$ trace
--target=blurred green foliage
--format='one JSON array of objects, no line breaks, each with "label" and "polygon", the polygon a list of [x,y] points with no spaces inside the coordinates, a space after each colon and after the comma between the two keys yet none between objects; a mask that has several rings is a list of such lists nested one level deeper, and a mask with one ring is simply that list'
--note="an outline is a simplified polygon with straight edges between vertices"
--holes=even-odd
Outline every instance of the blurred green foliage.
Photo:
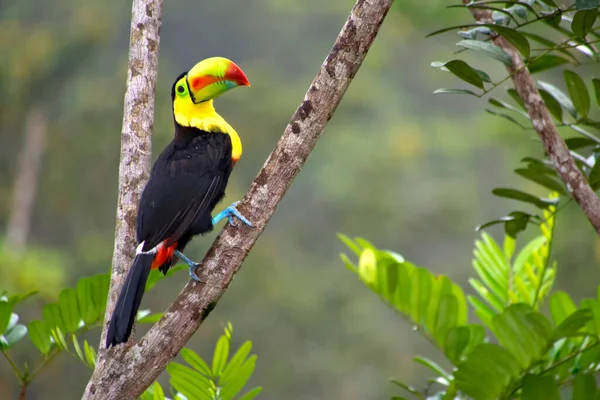
[{"label": "blurred green foliage", "polygon": [[[338,269],[336,231],[360,234],[388,248],[404,248],[406,255],[464,284],[470,272],[468,266],[475,226],[512,210],[506,203],[488,194],[497,185],[517,186],[529,192],[547,193],[533,183],[516,181],[509,171],[521,157],[542,154],[534,134],[483,113],[484,105],[470,96],[455,98],[431,96],[436,88],[453,84],[453,78],[428,67],[431,61],[455,49],[452,36],[440,36],[425,40],[424,35],[441,27],[463,23],[471,15],[464,9],[443,10],[447,1],[397,1],[365,62],[313,154],[227,293],[188,346],[209,355],[226,321],[234,321],[239,336],[251,340],[262,361],[249,384],[260,382],[265,387],[260,399],[387,398],[395,391],[383,384],[382,377],[400,375],[407,382],[421,382],[428,372],[411,364],[413,353],[434,353],[434,349],[362,289],[362,285]],[[79,0],[25,1],[0,3],[0,81],[3,89],[0,93],[0,222],[5,226],[10,212],[10,197],[26,112],[34,105],[43,107],[49,117],[48,141],[32,223],[31,251],[50,247],[64,258],[51,279],[35,273],[39,288],[53,293],[85,276],[108,272],[112,256],[121,121],[129,32],[129,2]],[[218,100],[217,109],[239,132],[244,143],[244,156],[236,166],[228,191],[228,200],[241,197],[279,137],[330,47],[349,11],[353,1],[224,0],[207,4],[187,0],[164,3],[154,142],[156,156],[173,135],[169,90],[175,76],[202,58],[219,55],[234,59],[247,73],[253,88]],[[552,246],[563,267],[556,278],[560,289],[576,289],[576,299],[593,294],[597,286],[588,276],[600,254],[599,243],[577,208],[567,207]],[[46,398],[48,393],[61,393],[61,399],[78,399],[90,374],[75,358],[61,357],[29,388],[29,399]],[[181,273],[158,284],[141,306],[158,312],[166,307],[189,277]],[[1,260],[0,283],[10,274],[14,294],[30,289],[19,275],[33,269]],[[19,390],[6,363],[0,363],[0,398],[15,398]],[[42,303],[35,297],[22,304],[21,319],[28,321],[42,318]],[[34,362],[33,348],[17,344],[11,350],[15,362]],[[215,234],[195,241],[189,255],[200,259]],[[481,60],[479,67],[493,77],[505,72],[494,60]],[[555,83],[563,78],[548,70],[543,79]],[[54,263],[39,260],[34,267],[42,270]],[[99,339],[90,331],[85,338],[93,346]],[[166,388],[167,375],[160,380]]]},{"label": "blurred green foliage", "polygon": [[[106,273],[80,279],[74,287],[65,289],[60,292],[58,302],[45,304],[42,313],[44,319],[31,321],[26,325],[19,323],[20,317],[14,312],[17,305],[37,293],[33,292],[23,295],[0,296],[0,352],[15,373],[20,390],[20,398],[27,398],[27,391],[34,380],[51,365],[56,357],[62,353],[69,353],[91,369],[95,369],[97,356],[94,346],[84,339],[81,347],[80,339],[88,330],[101,327],[105,312],[110,277]],[[223,334],[217,341],[212,359],[211,367],[197,354],[187,347],[181,350],[180,355],[190,367],[174,362],[169,363],[167,370],[175,398],[181,400],[191,399],[202,400],[252,400],[262,391],[262,387],[256,387],[240,394],[255,370],[257,355],[249,355],[253,344],[246,340],[230,358],[231,341],[233,332],[232,324],[228,323]],[[10,350],[26,336],[39,352],[38,360],[32,365],[21,365],[12,358]],[[141,395],[142,399],[166,400],[161,384],[156,382]],[[138,311],[137,323],[155,322],[158,318],[148,318],[149,310]],[[154,271],[145,290],[150,290],[156,283],[165,277],[158,271]]]},{"label": "blurred green foliage", "polygon": [[[532,239],[515,255],[515,238],[507,233],[502,247],[485,232],[475,244],[473,266],[477,276],[469,281],[479,296],[466,296],[461,288],[444,275],[435,276],[425,268],[415,266],[397,253],[379,249],[363,238],[350,239],[342,234],[340,238],[359,260],[355,263],[343,252],[341,256],[346,266],[385,302],[411,323],[415,329],[442,351],[452,369],[444,368],[434,361],[425,357],[415,357],[414,361],[434,373],[428,384],[415,387],[397,380],[391,381],[415,399],[441,399],[445,400],[560,399],[559,389],[572,388],[572,399],[590,399],[599,397],[595,376],[600,368],[600,297],[582,299],[579,309],[566,292],[560,291],[551,294],[549,303],[550,319],[538,311],[553,286],[557,264],[549,261],[556,207],[552,206],[544,214],[545,221],[540,226],[540,235]],[[480,323],[469,323],[469,311],[474,311]]]}]

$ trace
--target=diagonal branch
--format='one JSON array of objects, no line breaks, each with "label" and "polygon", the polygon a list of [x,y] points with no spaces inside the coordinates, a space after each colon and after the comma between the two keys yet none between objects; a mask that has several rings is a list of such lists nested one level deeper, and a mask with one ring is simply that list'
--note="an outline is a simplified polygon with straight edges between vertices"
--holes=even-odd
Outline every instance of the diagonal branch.
[{"label": "diagonal branch", "polygon": [[[584,175],[575,163],[566,144],[560,135],[537,89],[529,71],[525,66],[523,59],[518,51],[505,39],[501,36],[495,36],[493,42],[511,56],[513,63],[513,67],[506,67],[511,77],[518,94],[526,108],[535,130],[542,141],[545,151],[569,192],[578,204],[594,228],[597,234],[600,235],[600,200],[593,191]],[[477,22],[493,24],[492,14],[491,10],[475,9],[470,9]],[[471,0],[462,0],[466,4],[470,4]]]},{"label": "diagonal branch", "polygon": [[[154,381],[181,349],[210,313],[228,286],[250,250],[260,235],[297,174],[298,174],[363,61],[391,5],[394,0],[357,0],[340,34],[300,105],[287,126],[281,139],[252,184],[248,193],[238,208],[245,215],[255,224],[256,228],[239,227],[226,227],[206,255],[199,277],[208,284],[190,282],[177,297],[158,323],[153,326],[140,342],[123,351],[121,346],[100,354],[97,366],[84,394],[85,399],[135,399]],[[114,250],[127,254],[133,253],[134,245],[129,241]],[[117,235],[117,241],[123,238]]]}]

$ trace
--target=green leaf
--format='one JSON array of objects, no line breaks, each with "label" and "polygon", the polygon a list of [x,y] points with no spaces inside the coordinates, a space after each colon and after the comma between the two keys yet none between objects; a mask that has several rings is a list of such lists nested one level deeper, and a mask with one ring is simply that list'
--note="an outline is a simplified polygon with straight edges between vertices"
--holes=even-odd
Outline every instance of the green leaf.
[{"label": "green leaf", "polygon": [[[516,48],[521,54],[524,58],[528,58],[530,54],[530,46],[528,41],[526,37],[522,34],[516,30],[505,26],[493,24],[488,26],[502,36]],[[510,64],[506,65],[512,65],[512,59]]]},{"label": "green leaf", "polygon": [[362,254],[362,249],[357,245],[348,237],[347,236],[340,233],[337,234],[339,240],[343,242],[356,256],[360,256],[361,252]]},{"label": "green leaf", "polygon": [[47,326],[43,322],[38,320],[34,320],[28,324],[28,332],[30,339],[35,346],[42,354],[46,356],[49,352],[52,345],[50,339],[50,331]]},{"label": "green leaf", "polygon": [[157,313],[151,314],[149,313],[138,318],[137,321],[138,324],[153,324],[159,321],[162,317],[163,313]]},{"label": "green leaf", "polygon": [[472,24],[467,24],[449,27],[438,30],[435,31],[426,35],[426,37],[429,37],[437,35],[443,33],[451,31],[454,31],[469,28],[476,27],[480,27],[481,25],[474,23]]},{"label": "green leaf", "polygon": [[54,327],[56,328],[51,329],[51,335],[54,341],[58,348],[65,350],[68,348],[64,335],[59,327]]},{"label": "green leaf", "polygon": [[509,216],[502,217],[496,220],[493,220],[476,227],[476,231],[480,231],[490,226],[498,224],[504,224],[505,232],[507,235],[514,239],[518,234],[524,230],[531,219],[534,215],[527,213],[519,211],[512,211]]},{"label": "green leaf", "polygon": [[526,64],[531,74],[539,73],[540,72],[558,67],[559,66],[569,63],[568,60],[560,56],[553,54],[545,54],[538,57],[532,59]]},{"label": "green leaf", "polygon": [[546,106],[550,112],[559,122],[563,122],[563,112],[561,104],[551,95],[547,91],[540,89],[539,91],[542,98]]},{"label": "green leaf", "polygon": [[66,331],[65,324],[61,315],[59,307],[57,303],[49,303],[44,306],[42,310],[43,319],[50,330],[56,327],[60,328],[61,331]]},{"label": "green leaf", "polygon": [[209,392],[210,383],[204,376],[188,367],[172,362],[167,367],[167,371],[170,376],[170,383],[173,388],[185,396],[189,399],[200,400],[213,400],[214,396]]},{"label": "green leaf", "polygon": [[524,2],[519,5],[514,5],[506,9],[506,10],[512,14],[516,15],[520,18],[524,20],[526,20],[529,14],[530,9],[535,10],[525,2]]},{"label": "green leaf", "polygon": [[517,113],[525,118],[529,119],[529,115],[525,112],[523,111],[519,108],[513,106],[503,101],[495,99],[496,98],[490,98],[489,101],[490,104],[500,108],[503,108],[508,109]]},{"label": "green leaf", "polygon": [[509,263],[512,258],[514,254],[516,244],[514,238],[509,236],[505,236],[503,248],[504,254]]},{"label": "green leaf", "polygon": [[457,47],[458,46],[482,53],[487,56],[495,59],[500,61],[506,65],[512,67],[513,63],[511,57],[499,47],[491,43],[474,40],[463,40],[457,43]]},{"label": "green leaf", "polygon": [[483,35],[489,36],[491,31],[487,26],[483,25],[467,30],[463,30],[456,32],[458,35],[465,39],[477,40],[477,34],[479,33]]},{"label": "green leaf", "polygon": [[479,95],[470,90],[464,89],[441,88],[436,90],[433,93],[434,95],[439,94],[467,94],[472,95],[476,97],[479,97]]},{"label": "green leaf", "polygon": [[405,383],[393,379],[390,381],[403,389],[408,392],[412,394],[421,400],[425,400],[425,398],[421,392],[415,388],[411,386],[404,384]]},{"label": "green leaf", "polygon": [[84,339],[84,351],[87,362],[92,368],[94,368],[96,364],[97,355],[95,349],[89,345],[88,341]]},{"label": "green leaf", "polygon": [[348,269],[352,272],[357,273],[357,267],[348,257],[345,253],[341,253],[339,254],[340,258],[346,267]]},{"label": "green leaf", "polygon": [[527,110],[523,102],[518,93],[515,89],[511,88],[506,90],[507,92],[515,102],[516,103],[520,106],[522,110],[527,111]]},{"label": "green leaf", "polygon": [[550,323],[542,314],[532,311],[529,307],[522,304],[514,304],[505,309],[503,313],[495,316],[492,320],[493,330],[500,344],[510,352],[523,370],[529,367],[532,361],[540,357],[544,352],[551,337],[551,332],[552,328]]},{"label": "green leaf", "polygon": [[110,282],[110,278],[108,274],[100,274],[89,277],[91,282],[91,289],[92,299],[96,310],[99,316],[103,317],[106,308],[106,304],[109,286]]},{"label": "green leaf", "polygon": [[595,299],[583,299],[580,304],[581,309],[587,309],[591,311],[591,318],[586,325],[586,330],[591,333],[598,335],[600,335],[600,302]]},{"label": "green leaf", "polygon": [[548,400],[560,400],[558,388],[554,379],[552,376],[539,376],[531,374],[527,374],[523,380],[523,390],[521,400],[537,400],[541,399]]},{"label": "green leaf", "polygon": [[246,393],[239,398],[238,400],[250,400],[254,399],[257,395],[261,393],[262,389],[262,387],[256,387]]},{"label": "green leaf", "polygon": [[586,118],[589,112],[590,108],[590,100],[588,91],[585,84],[580,76],[574,72],[569,70],[564,70],[564,76],[565,80],[568,90],[569,94],[574,106],[579,114]]},{"label": "green leaf", "polygon": [[482,77],[470,66],[465,62],[461,60],[452,60],[445,63],[441,63],[431,64],[436,68],[441,69],[445,68],[456,76],[460,79],[483,90],[484,86]]},{"label": "green leaf", "polygon": [[433,281],[431,295],[429,304],[429,308],[425,317],[425,326],[430,333],[435,334],[436,330],[437,316],[437,311],[440,306],[441,297],[452,292],[452,282],[447,277],[443,276],[437,276]]},{"label": "green leaf", "polygon": [[252,348],[252,344],[250,341],[246,341],[237,351],[224,369],[219,381],[220,385],[225,385],[236,376],[240,368],[248,357]]},{"label": "green leaf", "polygon": [[571,25],[571,29],[576,36],[584,40],[587,35],[591,30],[595,22],[598,15],[598,11],[597,7],[592,9],[582,10],[577,11],[574,16]]},{"label": "green leaf", "polygon": [[75,290],[76,290],[78,307],[80,311],[82,318],[87,325],[89,325],[95,322],[99,319],[100,315],[96,309],[92,296],[93,285],[90,278],[83,278],[77,282]]},{"label": "green leaf", "polygon": [[503,118],[517,125],[518,126],[522,129],[527,129],[527,127],[520,123],[514,118],[511,116],[507,114],[501,113],[496,112],[489,109],[484,110],[489,114]]},{"label": "green leaf", "polygon": [[551,27],[558,28],[562,20],[562,10],[559,9],[545,16],[544,17],[544,22],[551,26]]},{"label": "green leaf", "polygon": [[457,388],[466,394],[478,400],[494,400],[500,397],[510,384],[514,380],[518,377],[521,371],[514,357],[505,349],[494,344],[484,343],[476,347],[472,353],[468,355],[465,361],[460,363],[454,375]]},{"label": "green leaf", "polygon": [[567,194],[561,183],[550,177],[532,169],[529,168],[525,169],[516,169],[515,173],[527,179],[537,183],[551,190],[559,193],[566,196]]},{"label": "green leaf", "polygon": [[566,292],[562,291],[558,291],[551,296],[549,304],[551,316],[555,325],[559,325],[570,315],[574,313],[577,309],[574,303],[570,297]]},{"label": "green leaf", "polygon": [[13,305],[6,301],[0,301],[0,334],[4,333],[8,327],[12,312],[13,308]]},{"label": "green leaf", "polygon": [[153,390],[153,400],[164,400],[165,398],[164,392],[161,386],[158,382],[154,382],[152,386]]},{"label": "green leaf", "polygon": [[[579,309],[567,315],[558,325],[553,332],[553,336],[554,340],[575,335],[589,322],[593,320],[593,315],[591,310],[587,309]],[[556,318],[563,318],[560,314],[565,312],[562,310],[557,311],[552,309],[552,301],[551,304],[551,310],[559,314]],[[555,318],[553,314],[553,319]],[[554,307],[556,307],[555,303]]]},{"label": "green leaf", "polygon": [[593,166],[588,175],[588,182],[593,186],[595,186],[599,181],[600,183],[600,158],[596,158],[595,162]]},{"label": "green leaf", "polygon": [[577,374],[575,377],[572,394],[572,400],[582,400],[593,399],[596,392],[596,381],[594,377],[588,374]]},{"label": "green leaf", "polygon": [[443,378],[449,381],[453,379],[452,378],[451,375],[446,372],[443,368],[433,361],[424,357],[414,357],[413,360],[414,361],[428,368],[432,371],[438,376]]},{"label": "green leaf", "polygon": [[469,345],[471,337],[471,331],[468,327],[462,326],[450,328],[446,335],[444,347],[443,345],[445,355],[456,365],[461,361],[462,357]]},{"label": "green leaf", "polygon": [[420,324],[425,320],[425,318],[429,303],[429,299],[431,294],[433,277],[430,272],[423,268],[417,268],[412,275],[412,283],[413,287],[411,301],[412,306],[410,310],[410,316],[415,323]]},{"label": "green leaf", "polygon": [[597,142],[591,139],[584,137],[573,137],[571,138],[565,139],[565,142],[570,150],[578,150],[589,147],[594,146],[598,144]]},{"label": "green leaf", "polygon": [[492,193],[497,196],[502,197],[513,199],[525,202],[530,203],[542,209],[546,209],[551,206],[556,206],[560,200],[556,199],[550,199],[540,198],[519,190],[506,188],[497,188],[492,190]]},{"label": "green leaf", "polygon": [[8,302],[14,306],[20,303],[30,297],[35,295],[40,291],[35,290],[21,295],[13,295],[9,297]]},{"label": "green leaf", "polygon": [[205,361],[197,354],[193,351],[187,348],[181,350],[180,354],[185,361],[192,367],[196,370],[208,377],[211,377],[212,373],[211,369]]},{"label": "green leaf", "polygon": [[456,320],[456,325],[463,325],[467,324],[468,320],[468,310],[467,301],[463,291],[457,284],[452,284],[452,293],[457,301]]},{"label": "green leaf", "polygon": [[492,317],[497,313],[491,309],[491,308],[478,298],[474,296],[468,296],[468,300],[475,310],[476,314],[485,326],[491,326]]},{"label": "green leaf", "polygon": [[600,105],[600,79],[598,78],[593,78],[592,80],[595,92],[595,96],[599,107]]},{"label": "green leaf", "polygon": [[63,290],[59,295],[59,299],[58,303],[60,310],[62,316],[65,323],[66,330],[69,332],[73,332],[77,330],[79,325],[80,317],[77,302],[77,295],[76,290],[72,288],[68,288]]},{"label": "green leaf", "polygon": [[508,279],[510,267],[502,251],[495,240],[488,234],[484,232],[481,235],[481,240],[475,241],[474,261],[474,265],[479,276],[484,282],[496,295],[503,303],[507,302],[508,298],[507,294],[508,290]]},{"label": "green leaf", "polygon": [[538,81],[538,83],[541,87],[543,89],[549,94],[565,109],[570,113],[573,118],[577,118],[577,112],[572,102],[566,94],[553,85],[542,81]]},{"label": "green leaf", "polygon": [[375,251],[372,249],[368,248],[364,249],[359,258],[358,270],[360,279],[368,285],[375,287],[377,280],[377,261]]},{"label": "green leaf", "polygon": [[415,290],[411,283],[411,277],[415,267],[411,264],[407,262],[397,265],[397,273],[398,285],[395,294],[393,303],[399,311],[406,314],[410,313],[412,303],[411,302],[413,289]]},{"label": "green leaf", "polygon": [[74,348],[78,357],[81,361],[85,363],[85,359],[82,351],[77,339],[75,335],[72,335],[71,337],[73,345]]},{"label": "green leaf", "polygon": [[235,380],[229,382],[228,385],[224,387],[221,393],[223,398],[232,398],[238,394],[243,388],[246,384],[250,377],[254,371],[257,357],[253,355],[248,358],[240,368]]},{"label": "green leaf", "polygon": [[532,215],[524,212],[514,211],[509,214],[510,219],[505,222],[505,233],[512,238],[516,238],[518,234],[526,229],[527,225],[532,217]]},{"label": "green leaf", "polygon": [[457,313],[458,305],[455,297],[451,294],[447,294],[441,297],[439,305],[436,310],[436,329],[433,333],[439,343],[443,344],[445,341],[446,334],[449,329],[457,325]]},{"label": "green leaf", "polygon": [[2,336],[3,341],[2,342],[3,347],[7,349],[11,348],[13,346],[27,335],[27,327],[20,324],[18,324],[13,327],[5,332]]},{"label": "green leaf", "polygon": [[226,336],[221,336],[217,342],[214,353],[213,357],[212,366],[212,375],[216,377],[220,376],[227,362],[228,357],[229,353],[229,341]]}]

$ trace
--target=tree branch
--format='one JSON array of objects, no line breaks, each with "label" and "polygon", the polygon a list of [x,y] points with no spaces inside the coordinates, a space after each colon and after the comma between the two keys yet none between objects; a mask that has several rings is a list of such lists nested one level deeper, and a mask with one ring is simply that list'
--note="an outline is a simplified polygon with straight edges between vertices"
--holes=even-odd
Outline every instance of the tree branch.
[{"label": "tree branch", "polygon": [[[154,122],[154,101],[158,70],[158,61],[163,0],[133,0],[131,21],[127,85],[124,102],[124,113],[121,136],[121,148],[119,172],[119,189],[116,219],[115,241],[112,264],[111,280],[96,367],[85,393],[94,393],[95,383],[106,371],[105,366],[110,366],[105,347],[106,330],[119,293],[124,283],[128,269],[133,260],[136,246],[136,218],[139,199],[149,175],[151,164],[152,142],[152,134]],[[126,353],[124,346],[120,346],[111,353],[112,361]]]},{"label": "tree branch", "polygon": [[25,252],[27,245],[36,194],[39,184],[40,167],[46,147],[47,123],[45,112],[41,105],[34,105],[27,113],[25,125],[24,141],[19,159],[19,164],[13,189],[11,210],[7,228],[5,245],[6,249],[21,255]]},{"label": "tree branch", "polygon": [[[331,50],[300,105],[287,126],[281,139],[254,181],[238,209],[254,223],[256,228],[227,226],[208,252],[199,271],[200,278],[207,283],[202,284],[191,281],[182,291],[157,324],[153,326],[140,342],[128,348],[126,352],[121,351],[122,346],[109,350],[98,365],[84,395],[85,399],[135,399],[154,381],[190,338],[213,309],[263,230],[294,179],[301,169],[362,63],[391,5],[394,0],[358,0]],[[130,240],[122,241],[124,245],[115,249],[131,255],[135,246]]]},{"label": "tree branch", "polygon": [[[496,36],[492,41],[512,57],[513,67],[506,67],[511,77],[518,94],[526,108],[535,130],[542,141],[545,151],[568,191],[579,205],[594,228],[597,234],[600,235],[600,200],[593,191],[584,175],[575,163],[566,144],[560,135],[537,89],[529,71],[526,67],[520,53],[505,39],[501,36]],[[488,10],[470,8],[471,11],[477,22],[493,24],[492,12]],[[463,0],[464,4],[470,4],[471,0]]]}]

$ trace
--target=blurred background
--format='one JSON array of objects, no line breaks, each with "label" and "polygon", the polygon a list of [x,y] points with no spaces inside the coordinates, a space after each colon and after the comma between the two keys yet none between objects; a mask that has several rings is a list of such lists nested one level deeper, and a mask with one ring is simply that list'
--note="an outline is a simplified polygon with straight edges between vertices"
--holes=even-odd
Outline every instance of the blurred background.
[{"label": "blurred background", "polygon": [[[336,232],[367,238],[377,245],[397,251],[416,264],[451,277],[467,288],[476,225],[513,210],[515,205],[491,196],[491,188],[508,185],[546,194],[511,173],[523,156],[542,154],[534,133],[484,113],[485,101],[468,96],[432,96],[435,88],[457,86],[455,77],[429,68],[430,62],[451,60],[458,37],[451,33],[425,40],[427,32],[472,20],[466,10],[445,10],[448,1],[405,0],[396,2],[364,64],[307,163],[221,302],[187,346],[205,356],[212,354],[214,343],[228,320],[234,324],[234,343],[251,340],[259,360],[252,384],[265,386],[261,399],[387,399],[395,392],[388,379],[394,376],[421,386],[428,372],[410,360],[418,353],[440,360],[435,350],[347,270],[337,256],[344,248],[336,238]],[[40,318],[42,305],[81,277],[109,270],[112,257],[122,110],[125,85],[131,2],[82,0],[0,1],[0,220],[3,242],[0,257],[0,287],[19,294],[34,289],[42,291],[17,309],[24,321]],[[230,58],[243,68],[252,83],[251,89],[237,90],[217,100],[217,109],[238,131],[244,143],[244,155],[234,171],[223,206],[241,197],[273,148],[326,55],[353,5],[353,0],[222,0],[217,2],[182,0],[164,2],[154,141],[155,157],[172,138],[173,130],[169,92],[174,78],[203,58],[219,55]],[[558,218],[554,253],[559,262],[558,289],[571,290],[576,299],[595,293],[599,245],[592,229],[575,206],[570,205]],[[79,399],[91,372],[65,353],[30,386],[28,399]],[[161,282],[142,303],[142,308],[163,311],[189,279],[186,272]],[[0,358],[0,399],[18,397],[17,382],[5,360]],[[11,351],[20,364],[33,360],[34,348],[25,341]],[[189,256],[200,260],[216,234],[189,245]],[[505,73],[498,63],[477,59],[477,64],[498,80]],[[544,77],[560,86],[560,75]],[[493,236],[502,237],[502,228],[494,228]],[[98,331],[87,337],[96,344]],[[137,329],[139,338],[148,327]]]}]

